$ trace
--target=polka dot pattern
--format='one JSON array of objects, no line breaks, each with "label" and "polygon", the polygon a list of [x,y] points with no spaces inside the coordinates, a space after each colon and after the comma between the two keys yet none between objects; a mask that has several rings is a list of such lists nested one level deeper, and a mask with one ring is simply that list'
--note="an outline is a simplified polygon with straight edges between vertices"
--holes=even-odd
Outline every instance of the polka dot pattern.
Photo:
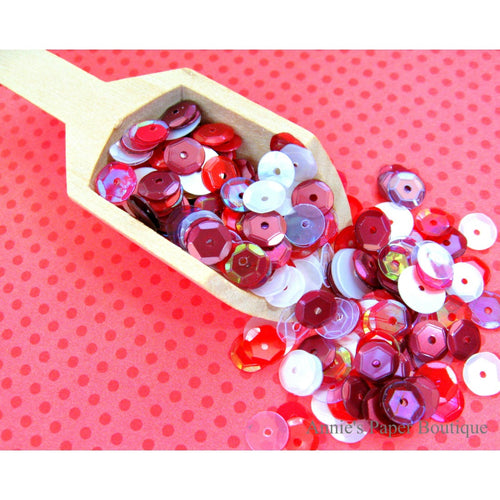
[{"label": "polka dot pattern", "polygon": [[[237,371],[228,358],[229,346],[249,318],[209,295],[70,201],[65,192],[65,125],[4,87],[0,87],[0,247],[3,255],[0,264],[0,449],[247,449],[243,426],[257,411],[274,410],[286,403],[303,405],[312,419],[306,401],[285,393],[279,384],[276,364],[252,375]],[[495,147],[500,137],[498,109],[500,54],[493,51],[90,51],[56,51],[65,59],[106,81],[183,67],[192,68],[317,134],[347,184],[347,193],[359,199],[365,208],[381,201],[375,182],[380,165],[392,162],[403,163],[423,176],[428,188],[426,205],[445,208],[459,220],[468,211],[486,212],[500,228],[500,157]],[[345,444],[321,435],[319,449],[499,449],[498,397],[480,398],[467,391],[457,363],[457,374],[467,403],[459,424],[485,424],[488,432],[478,435],[412,432],[396,439],[372,433],[359,443]],[[500,354],[499,332],[483,332],[483,349]],[[486,252],[475,252],[493,269],[500,270],[500,260],[496,246]],[[500,289],[494,272],[488,289]]]}]

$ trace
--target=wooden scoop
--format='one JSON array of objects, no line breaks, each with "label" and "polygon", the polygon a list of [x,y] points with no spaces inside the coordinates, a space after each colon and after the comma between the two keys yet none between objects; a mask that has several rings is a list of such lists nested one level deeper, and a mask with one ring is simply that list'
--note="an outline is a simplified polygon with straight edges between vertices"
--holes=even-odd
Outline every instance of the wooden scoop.
[{"label": "wooden scoop", "polygon": [[261,156],[268,152],[271,137],[276,133],[289,132],[311,150],[318,165],[318,178],[327,183],[333,190],[339,227],[343,228],[351,223],[351,215],[346,195],[337,172],[317,138],[308,131],[192,70],[184,68],[110,82],[104,82],[53,54],[45,51],[0,51],[0,83],[9,88],[66,124],[67,193],[72,200],[180,273],[232,307],[250,315],[277,321],[282,310],[270,306],[265,300],[239,288],[183,250],[96,193],[94,189],[94,177],[110,160],[108,148],[118,140],[129,126],[148,119],[158,119],[168,107],[184,99],[192,100],[201,107],[203,122],[226,122],[244,139],[237,156],[250,159],[256,166]]}]

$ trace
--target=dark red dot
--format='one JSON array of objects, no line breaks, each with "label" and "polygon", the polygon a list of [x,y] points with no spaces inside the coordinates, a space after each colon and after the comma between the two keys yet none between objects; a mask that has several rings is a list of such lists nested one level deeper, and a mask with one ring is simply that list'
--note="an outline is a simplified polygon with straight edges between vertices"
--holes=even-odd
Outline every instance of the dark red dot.
[{"label": "dark red dot", "polygon": [[83,439],[88,439],[90,438],[92,433],[90,428],[89,427],[85,427],[80,430],[80,435],[82,438]]},{"label": "dark red dot", "polygon": [[175,390],[170,393],[169,397],[172,402],[177,402],[181,400],[181,394],[179,391]]},{"label": "dark red dot", "polygon": [[196,441],[201,443],[206,441],[207,437],[207,433],[203,430],[198,430],[197,432],[196,430],[194,437]]},{"label": "dark red dot", "polygon": [[138,391],[137,391],[139,396],[143,397],[147,397],[150,393],[150,389],[149,386],[145,385],[143,385],[139,387]]},{"label": "dark red dot", "polygon": [[154,405],[150,407],[150,412],[153,417],[157,417],[161,415],[162,411],[162,409],[160,405]]},{"label": "dark red dot", "polygon": [[162,429],[162,434],[167,437],[169,437],[173,435],[174,433],[174,427],[170,424],[166,424]]},{"label": "dark red dot", "polygon": [[209,408],[214,405],[214,401],[212,397],[207,395],[202,398],[201,403],[204,408]]},{"label": "dark red dot", "polygon": [[124,399],[119,402],[119,406],[120,410],[125,411],[126,411],[130,408],[131,404],[130,400],[126,399]]},{"label": "dark red dot", "polygon": [[33,447],[37,447],[41,445],[42,441],[42,437],[39,435],[35,435],[30,438],[30,443]]},{"label": "dark red dot", "polygon": [[30,426],[32,422],[32,420],[31,416],[27,415],[23,415],[20,420],[20,423],[22,427],[26,427],[25,428]]},{"label": "dark red dot", "polygon": [[111,416],[108,414],[110,413],[104,413],[99,416],[99,421],[102,425],[106,425],[110,423],[111,421]]},{"label": "dark red dot", "polygon": [[183,421],[187,423],[191,422],[193,420],[194,416],[194,414],[192,410],[187,410],[183,411],[181,416]]},{"label": "dark red dot", "polygon": [[142,448],[145,450],[153,450],[154,448],[154,444],[155,444],[153,439],[145,439],[142,444]]},{"label": "dark red dot", "polygon": [[70,419],[71,417],[74,421],[75,420],[79,418],[81,414],[81,410],[79,408],[75,407],[74,407],[70,409],[69,413]]},{"label": "dark red dot", "polygon": [[49,427],[51,433],[58,433],[61,429],[61,423],[57,421],[53,421],[53,423],[52,421]]},{"label": "dark red dot", "polygon": [[123,439],[123,437],[121,433],[114,433],[111,437],[111,443],[115,445],[119,445],[122,443]]},{"label": "dark red dot", "polygon": [[133,419],[130,423],[130,428],[135,431],[137,431],[141,429],[143,425],[143,424],[142,420],[138,419]]}]

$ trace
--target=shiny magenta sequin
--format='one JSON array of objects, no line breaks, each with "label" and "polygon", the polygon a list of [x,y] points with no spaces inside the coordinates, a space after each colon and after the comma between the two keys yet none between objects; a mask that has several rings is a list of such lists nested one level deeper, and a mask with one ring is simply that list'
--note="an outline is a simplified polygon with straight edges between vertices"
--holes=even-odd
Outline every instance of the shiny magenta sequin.
[{"label": "shiny magenta sequin", "polygon": [[379,284],[377,277],[377,272],[378,268],[377,261],[371,254],[358,249],[354,252],[353,257],[354,269],[356,274],[364,283],[373,288],[377,288]]},{"label": "shiny magenta sequin", "polygon": [[465,360],[474,354],[478,352],[481,346],[481,338],[479,329],[472,321],[464,319],[460,319],[451,324],[448,330],[447,339],[448,348],[453,357],[460,360]]},{"label": "shiny magenta sequin", "polygon": [[388,382],[383,391],[381,400],[383,409],[389,420],[397,424],[404,425],[411,425],[417,422],[423,418],[425,413],[425,401],[417,386],[409,381],[409,379]]},{"label": "shiny magenta sequin", "polygon": [[426,362],[436,360],[441,358],[447,353],[447,332],[443,325],[436,321],[430,320],[419,322],[413,326],[412,331],[408,336],[408,347],[415,359],[422,362]]},{"label": "shiny magenta sequin", "polygon": [[262,284],[268,276],[271,270],[271,263],[269,258],[265,252],[256,244],[248,242],[241,242],[236,246],[229,259],[225,264],[224,271],[227,278],[232,282],[241,288],[247,289],[252,288],[256,288]]},{"label": "shiny magenta sequin", "polygon": [[137,178],[133,168],[125,164],[117,162],[113,162],[106,165],[98,174],[95,181],[96,189],[100,196],[112,203],[118,204],[124,202],[131,196],[135,189],[137,184]]},{"label": "shiny magenta sequin", "polygon": [[415,227],[421,234],[432,239],[444,237],[451,233],[454,221],[452,216],[441,209],[437,208],[422,208],[415,214]]},{"label": "shiny magenta sequin", "polygon": [[325,214],[329,212],[333,208],[334,196],[330,187],[325,183],[316,179],[310,179],[299,184],[294,190],[291,197],[292,205],[309,204],[315,205],[317,207]]},{"label": "shiny magenta sequin", "polygon": [[357,351],[353,367],[360,374],[371,381],[378,382],[393,376],[399,365],[399,351],[386,342],[374,340],[366,343]]},{"label": "shiny magenta sequin", "polygon": [[371,208],[361,213],[358,217],[354,227],[357,244],[366,251],[371,252],[376,252],[389,243],[391,231],[391,226],[390,221],[386,215],[379,209],[375,208]]},{"label": "shiny magenta sequin", "polygon": [[168,108],[162,116],[162,120],[166,122],[169,127],[175,129],[183,127],[190,123],[199,111],[197,104],[191,101],[185,100],[177,103]]},{"label": "shiny magenta sequin", "polygon": [[337,310],[337,304],[334,295],[328,291],[310,291],[300,298],[295,307],[295,315],[300,323],[310,328],[319,328],[331,319],[335,314]]}]

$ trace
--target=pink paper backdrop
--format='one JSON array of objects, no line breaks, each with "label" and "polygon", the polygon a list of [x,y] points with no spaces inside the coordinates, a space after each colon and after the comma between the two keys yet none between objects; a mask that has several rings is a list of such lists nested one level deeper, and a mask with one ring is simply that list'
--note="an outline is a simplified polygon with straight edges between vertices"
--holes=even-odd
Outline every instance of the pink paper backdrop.
[{"label": "pink paper backdrop", "polygon": [[[279,386],[276,364],[252,375],[239,372],[228,359],[229,346],[249,318],[226,306],[72,203],[65,193],[64,125],[4,87],[0,89],[0,449],[247,449],[243,428],[248,419],[259,411],[277,408],[288,401],[298,401],[308,409],[309,399],[289,395]],[[106,81],[181,67],[192,68],[315,133],[347,180],[347,191],[367,207],[383,201],[375,188],[379,166],[393,161],[404,164],[421,174],[429,188],[424,206],[440,206],[460,218],[470,211],[485,212],[500,226],[499,123],[499,51],[145,51],[54,51],[60,56]],[[498,397],[477,397],[464,386],[460,369],[456,370],[467,402],[458,424],[488,424],[486,435],[418,434],[389,439],[375,434],[354,445],[344,445],[324,434],[319,449],[499,449]],[[480,254],[494,272],[488,290],[499,290],[499,244]],[[499,331],[482,331],[483,349],[500,354]]]}]

